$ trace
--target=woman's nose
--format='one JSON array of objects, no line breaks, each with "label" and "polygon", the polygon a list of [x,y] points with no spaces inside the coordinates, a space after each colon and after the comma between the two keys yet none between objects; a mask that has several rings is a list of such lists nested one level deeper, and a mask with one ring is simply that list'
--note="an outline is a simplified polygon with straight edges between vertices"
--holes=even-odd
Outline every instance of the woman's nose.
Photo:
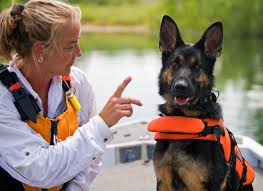
[{"label": "woman's nose", "polygon": [[78,57],[80,57],[82,54],[81,50],[79,45],[77,45],[75,52],[75,56]]}]

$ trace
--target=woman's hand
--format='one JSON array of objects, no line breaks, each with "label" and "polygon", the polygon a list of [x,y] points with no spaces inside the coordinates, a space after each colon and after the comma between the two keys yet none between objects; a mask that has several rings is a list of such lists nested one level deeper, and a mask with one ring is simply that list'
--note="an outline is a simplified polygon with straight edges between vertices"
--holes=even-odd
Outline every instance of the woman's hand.
[{"label": "woman's hand", "polygon": [[122,117],[127,116],[125,117],[129,117],[132,115],[133,111],[132,104],[139,105],[137,106],[142,106],[142,104],[139,100],[131,98],[125,97],[121,97],[124,90],[131,80],[132,79],[131,77],[127,77],[118,87],[114,93],[110,98],[107,103],[99,114],[99,115],[105,122],[109,127],[111,127],[117,123]]}]

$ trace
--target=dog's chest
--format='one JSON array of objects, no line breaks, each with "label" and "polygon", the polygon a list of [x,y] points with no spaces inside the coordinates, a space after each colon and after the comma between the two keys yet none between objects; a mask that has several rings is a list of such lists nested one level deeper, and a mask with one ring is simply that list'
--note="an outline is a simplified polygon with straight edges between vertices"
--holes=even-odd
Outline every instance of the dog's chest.
[{"label": "dog's chest", "polygon": [[[173,185],[172,181],[173,182],[177,182],[178,186],[178,191],[183,190],[187,188],[190,190],[205,190],[204,183],[208,182],[208,179],[210,175],[210,165],[209,163],[213,162],[211,151],[215,150],[213,149],[208,152],[209,146],[203,147],[207,143],[198,141],[190,140],[186,140],[184,141],[158,141],[156,145],[156,149],[154,157],[154,163],[157,179],[161,180],[161,182],[167,182],[160,185]],[[174,190],[168,187],[162,190]]]},{"label": "dog's chest", "polygon": [[[184,168],[184,169],[188,168],[190,172],[195,172],[202,171],[202,174],[206,174],[206,171],[204,167],[207,166],[206,162],[205,157],[202,157],[201,146],[197,146],[198,142],[196,142],[191,140],[188,140],[184,141],[167,141],[169,142],[166,147],[165,149],[163,146],[163,152],[159,152],[159,156],[155,157],[156,161],[158,161],[158,166],[171,166],[176,169]],[[158,144],[157,142],[156,148],[158,148]]]}]

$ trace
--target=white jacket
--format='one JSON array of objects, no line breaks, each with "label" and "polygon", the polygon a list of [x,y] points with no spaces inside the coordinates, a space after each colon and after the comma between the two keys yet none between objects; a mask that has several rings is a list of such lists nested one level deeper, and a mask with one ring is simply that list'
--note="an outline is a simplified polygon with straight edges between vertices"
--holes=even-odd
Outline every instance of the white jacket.
[{"label": "white jacket", "polygon": [[[14,99],[12,95],[0,81],[0,166],[8,172],[11,176],[20,181],[29,185],[42,188],[48,188],[59,185],[71,180],[68,186],[67,191],[89,190],[89,186],[97,174],[101,167],[101,162],[105,148],[105,142],[111,139],[112,135],[111,131],[100,117],[96,114],[94,93],[90,84],[87,79],[85,74],[75,67],[71,67],[72,85],[76,90],[76,95],[81,105],[81,109],[78,113],[79,128],[76,131],[73,136],[68,138],[64,141],[52,146],[47,143],[40,135],[35,133],[25,122],[21,121],[20,116],[13,102]],[[53,78],[48,94],[48,117],[53,118],[60,114],[65,106],[63,95],[64,94],[61,83],[60,77],[57,76]],[[10,66],[9,70],[15,72],[26,90],[37,100],[43,115],[41,100],[37,93],[34,91],[29,83],[19,70],[14,66]]]}]

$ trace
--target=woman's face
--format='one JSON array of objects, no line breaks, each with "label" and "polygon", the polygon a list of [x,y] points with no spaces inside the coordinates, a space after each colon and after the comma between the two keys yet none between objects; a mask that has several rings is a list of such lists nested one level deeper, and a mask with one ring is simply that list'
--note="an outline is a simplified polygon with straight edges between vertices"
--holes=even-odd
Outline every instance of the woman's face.
[{"label": "woman's face", "polygon": [[44,61],[41,65],[41,71],[48,75],[52,76],[59,75],[69,75],[71,66],[74,64],[76,58],[81,56],[81,51],[79,46],[80,32],[80,23],[76,21],[69,21],[62,25],[60,29],[60,34],[58,38],[56,46],[53,46],[45,51],[44,52]]}]

